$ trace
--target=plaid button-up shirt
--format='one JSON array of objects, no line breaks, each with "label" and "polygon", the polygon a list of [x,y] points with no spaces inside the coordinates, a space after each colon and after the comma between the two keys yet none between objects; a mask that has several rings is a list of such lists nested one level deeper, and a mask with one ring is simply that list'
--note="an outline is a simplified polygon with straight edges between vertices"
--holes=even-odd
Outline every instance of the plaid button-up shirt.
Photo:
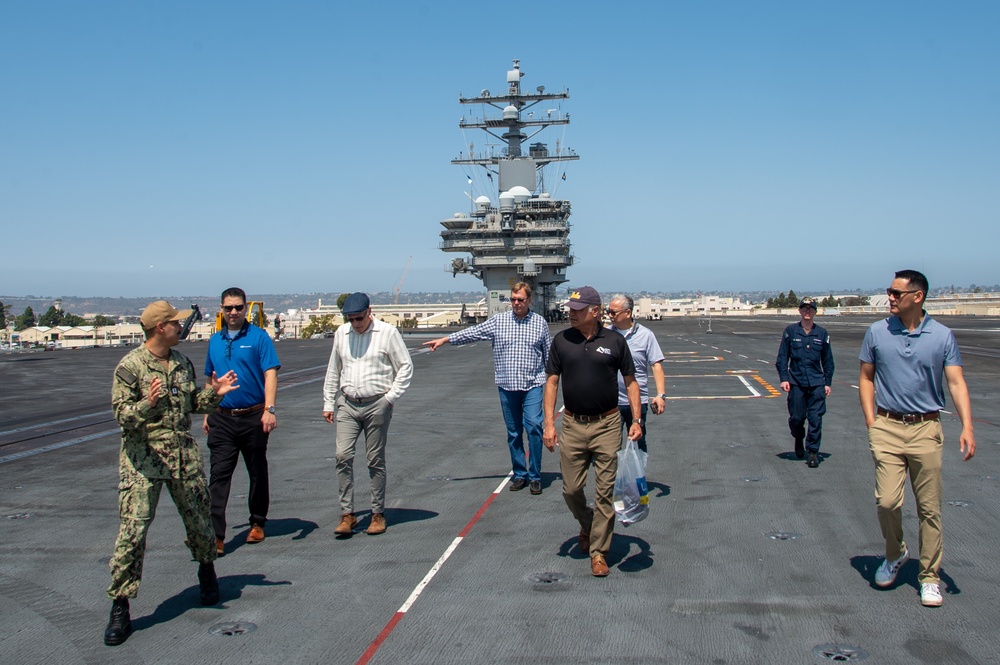
[{"label": "plaid button-up shirt", "polygon": [[548,358],[551,341],[548,325],[544,318],[530,311],[523,319],[519,319],[510,311],[493,316],[479,325],[449,335],[449,343],[456,346],[480,340],[490,340],[493,347],[495,378],[496,385],[504,390],[515,391],[526,391],[545,384],[546,379],[545,366]]}]

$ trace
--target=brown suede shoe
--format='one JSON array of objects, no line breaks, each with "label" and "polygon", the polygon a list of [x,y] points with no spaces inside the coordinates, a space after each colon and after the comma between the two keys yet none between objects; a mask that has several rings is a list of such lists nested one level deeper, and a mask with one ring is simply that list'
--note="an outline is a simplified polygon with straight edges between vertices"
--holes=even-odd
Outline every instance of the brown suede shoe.
[{"label": "brown suede shoe", "polygon": [[247,544],[253,544],[261,542],[265,539],[264,528],[260,525],[252,525],[251,529],[246,540]]},{"label": "brown suede shoe", "polygon": [[335,528],[334,533],[337,535],[350,535],[357,523],[356,517],[351,512],[346,514],[342,515],[339,525]]},{"label": "brown suede shoe", "polygon": [[579,548],[583,554],[589,554],[590,550],[590,538],[589,531],[585,531],[581,530],[579,537]]},{"label": "brown suede shoe", "polygon": [[608,575],[610,571],[603,555],[596,553],[591,558],[592,575],[598,577],[603,577]]},{"label": "brown suede shoe", "polygon": [[380,513],[372,513],[370,524],[367,530],[367,535],[376,535],[384,533],[387,529],[384,514]]},{"label": "brown suede shoe", "polygon": [[220,538],[216,538],[215,542],[216,546],[217,556],[222,557],[225,553],[225,548],[224,550],[225,545],[224,540]]}]

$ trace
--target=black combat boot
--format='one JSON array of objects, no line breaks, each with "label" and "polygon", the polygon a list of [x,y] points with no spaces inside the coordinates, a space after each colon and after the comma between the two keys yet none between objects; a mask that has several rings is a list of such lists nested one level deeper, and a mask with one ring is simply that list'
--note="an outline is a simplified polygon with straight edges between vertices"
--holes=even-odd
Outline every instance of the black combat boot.
[{"label": "black combat boot", "polygon": [[129,607],[129,602],[127,598],[117,598],[113,602],[110,619],[105,631],[104,638],[104,643],[109,646],[115,646],[124,643],[133,632],[130,616]]},{"label": "black combat boot", "polygon": [[198,575],[200,587],[200,597],[202,606],[209,606],[218,604],[220,600],[220,589],[213,562],[209,562],[200,564]]}]

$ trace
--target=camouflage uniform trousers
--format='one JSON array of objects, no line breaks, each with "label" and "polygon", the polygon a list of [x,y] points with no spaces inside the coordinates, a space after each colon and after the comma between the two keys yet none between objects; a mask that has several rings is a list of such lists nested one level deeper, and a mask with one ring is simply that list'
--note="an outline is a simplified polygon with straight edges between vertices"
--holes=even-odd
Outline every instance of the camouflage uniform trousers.
[{"label": "camouflage uniform trousers", "polygon": [[201,474],[186,479],[148,478],[139,474],[135,474],[121,480],[119,487],[120,528],[110,566],[112,580],[107,592],[110,598],[136,598],[141,578],[148,530],[154,517],[161,489],[165,484],[185,525],[188,546],[194,559],[202,563],[213,562],[217,557],[210,517],[210,500],[206,480]]}]

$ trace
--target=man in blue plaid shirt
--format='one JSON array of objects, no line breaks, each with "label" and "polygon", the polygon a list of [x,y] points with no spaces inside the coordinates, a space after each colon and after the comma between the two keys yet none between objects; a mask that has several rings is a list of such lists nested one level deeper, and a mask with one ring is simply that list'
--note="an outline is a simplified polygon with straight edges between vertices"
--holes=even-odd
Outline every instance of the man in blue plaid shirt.
[{"label": "man in blue plaid shirt", "polygon": [[[495,377],[506,427],[512,466],[513,479],[509,489],[516,492],[528,485],[531,495],[542,494],[541,477],[542,433],[542,398],[546,378],[545,369],[551,341],[548,325],[543,317],[530,311],[531,299],[531,287],[528,283],[519,282],[512,287],[510,300],[512,309],[494,316],[479,325],[424,343],[432,352],[445,344],[460,345],[481,340],[490,340],[493,346]],[[526,462],[523,438],[524,430],[528,439],[528,458]]]}]

